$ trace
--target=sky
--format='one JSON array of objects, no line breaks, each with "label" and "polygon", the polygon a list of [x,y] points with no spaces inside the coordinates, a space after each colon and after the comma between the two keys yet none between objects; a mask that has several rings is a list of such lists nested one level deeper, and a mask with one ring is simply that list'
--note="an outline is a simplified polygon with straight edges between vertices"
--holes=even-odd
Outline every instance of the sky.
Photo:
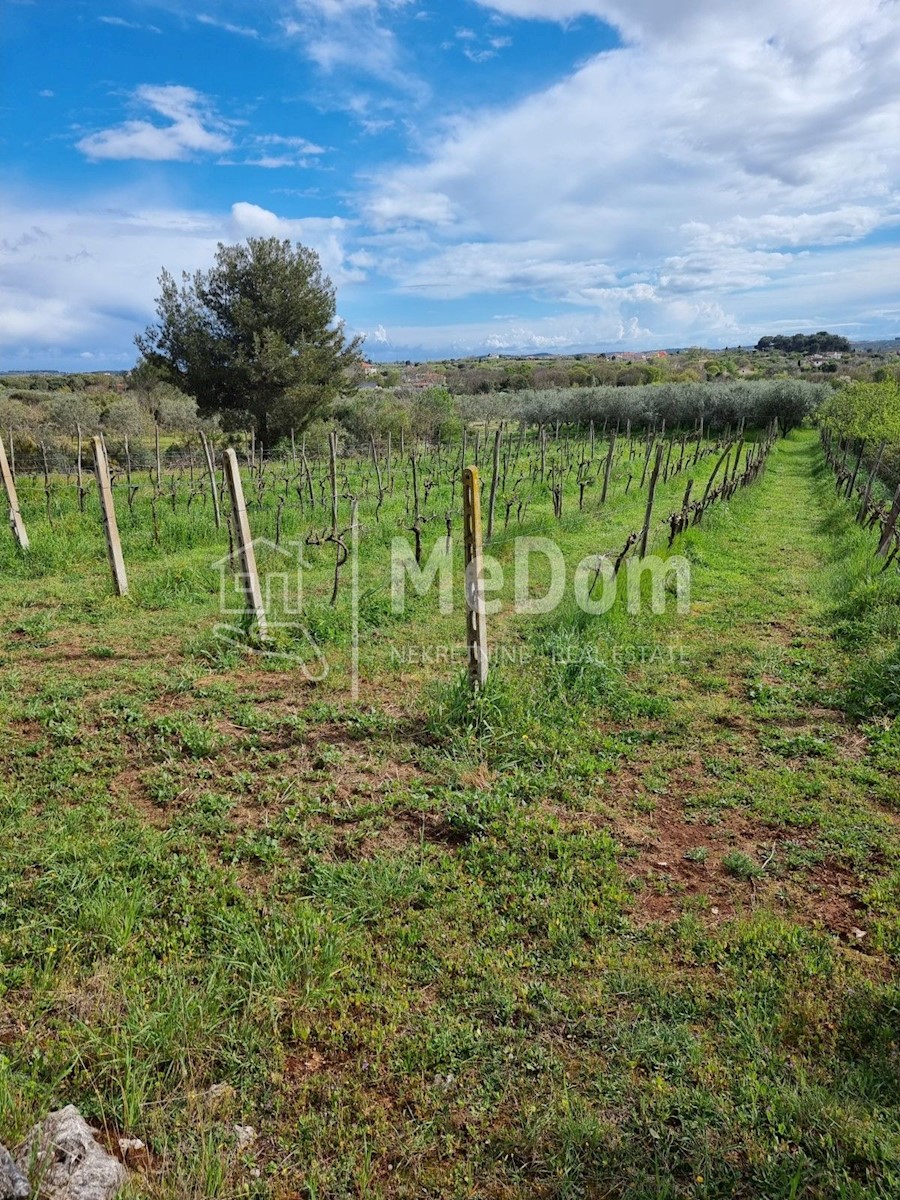
[{"label": "sky", "polygon": [[207,269],[219,244],[274,234],[315,248],[336,288],[339,315],[373,361],[478,355],[752,344],[763,334],[829,329],[852,338],[900,337],[900,0],[465,0],[1,0],[0,167],[0,369],[121,370],[135,364],[134,335],[154,320],[159,273]]}]

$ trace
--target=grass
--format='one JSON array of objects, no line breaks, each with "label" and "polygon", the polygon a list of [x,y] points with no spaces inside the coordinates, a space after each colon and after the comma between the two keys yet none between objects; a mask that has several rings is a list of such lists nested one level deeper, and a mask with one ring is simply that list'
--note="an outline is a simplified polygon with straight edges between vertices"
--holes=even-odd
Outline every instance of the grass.
[{"label": "grass", "polygon": [[[871,538],[836,497],[813,435],[805,431],[779,443],[761,480],[678,539],[693,568],[691,613],[583,615],[570,600],[547,616],[494,618],[491,641],[516,650],[473,698],[454,660],[392,657],[391,643],[433,646],[457,641],[461,613],[442,617],[424,596],[402,620],[375,594],[362,650],[360,700],[347,700],[345,610],[314,594],[310,608],[335,669],[322,684],[310,685],[286,661],[252,658],[213,639],[218,587],[203,574],[217,544],[208,522],[161,524],[162,547],[125,538],[135,597],[120,603],[108,595],[98,530],[74,513],[43,530],[41,491],[27,514],[43,564],[21,563],[4,547],[0,828],[0,1140],[14,1144],[48,1109],[72,1101],[98,1126],[146,1140],[151,1160],[128,1184],[134,1197],[267,1197],[892,1197],[900,1192],[899,992],[893,966],[900,947],[895,573],[872,574]],[[568,562],[622,544],[645,502],[620,480],[613,504],[552,520],[536,499],[528,531],[557,531]],[[401,488],[363,539],[363,589],[375,587],[393,529],[405,523]],[[681,499],[683,477],[660,499],[660,517]],[[257,1140],[241,1149],[233,1125],[252,1124]],[[327,588],[331,567],[323,551],[316,585]]]}]

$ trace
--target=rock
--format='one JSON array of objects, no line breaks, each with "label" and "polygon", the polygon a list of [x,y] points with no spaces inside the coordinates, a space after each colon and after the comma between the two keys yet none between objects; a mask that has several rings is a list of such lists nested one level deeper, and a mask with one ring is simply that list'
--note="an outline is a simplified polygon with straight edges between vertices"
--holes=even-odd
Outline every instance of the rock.
[{"label": "rock", "polygon": [[147,1171],[151,1166],[151,1156],[145,1144],[141,1139],[134,1137],[119,1137],[118,1142],[121,1160],[130,1170]]},{"label": "rock", "polygon": [[31,1194],[28,1181],[18,1168],[6,1148],[0,1143],[0,1200],[26,1200]]},{"label": "rock", "polygon": [[34,1183],[38,1200],[109,1200],[117,1193],[127,1177],[127,1170],[97,1143],[90,1128],[74,1106],[68,1105],[63,1109],[50,1113],[42,1123],[34,1126],[16,1153],[16,1161],[20,1169],[28,1172]]},{"label": "rock", "polygon": [[243,1150],[252,1145],[256,1138],[256,1130],[251,1126],[247,1125],[235,1124],[233,1128],[237,1143],[238,1150]]},{"label": "rock", "polygon": [[192,1093],[191,1097],[207,1114],[215,1116],[223,1116],[234,1108],[236,1097],[235,1088],[226,1082],[219,1082],[198,1093]]}]

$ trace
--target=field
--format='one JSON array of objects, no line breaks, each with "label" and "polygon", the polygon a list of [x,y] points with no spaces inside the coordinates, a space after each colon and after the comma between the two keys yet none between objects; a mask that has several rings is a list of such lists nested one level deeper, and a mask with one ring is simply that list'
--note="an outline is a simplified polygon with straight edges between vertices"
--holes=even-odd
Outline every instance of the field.
[{"label": "field", "polygon": [[[477,452],[473,438],[410,455],[381,446],[337,459],[333,494],[327,452],[244,467],[244,486],[262,574],[281,573],[299,541],[304,559],[302,613],[274,606],[273,639],[263,644],[221,609],[230,533],[216,526],[201,463],[134,473],[133,495],[120,468],[115,488],[130,595],[113,595],[94,487],[80,505],[72,471],[19,479],[31,550],[22,556],[8,533],[0,546],[2,801],[0,855],[0,1141],[12,1145],[49,1109],[73,1102],[111,1140],[124,1133],[146,1142],[128,1194],[153,1197],[893,1197],[900,1193],[900,997],[893,966],[900,949],[900,589],[895,568],[882,573],[809,428],[777,441],[759,478],[713,505],[670,546],[691,568],[691,611],[627,612],[624,591],[605,615],[586,615],[573,600],[574,566],[590,555],[616,556],[644,521],[652,461],[643,438],[614,448],[608,502],[599,500],[608,442],[584,429],[502,442],[491,553],[505,569],[501,611],[488,619],[494,662],[486,689],[473,695],[466,681],[459,466]],[[667,555],[668,515],[721,479],[724,444],[677,434],[655,496],[649,549]],[[563,603],[547,614],[516,613],[512,606],[516,535],[553,539],[567,564]],[[437,588],[391,603],[391,539],[415,542],[417,525],[423,562],[452,533],[453,611],[440,611]],[[331,604],[339,537],[349,544],[355,506],[359,537],[358,588],[349,555]],[[483,428],[476,448],[488,483],[495,428]],[[545,591],[547,563],[536,556],[528,592]],[[357,697],[352,697],[355,611],[359,628]],[[748,431],[741,465],[764,439]],[[234,1125],[252,1126],[256,1137],[242,1146]]]}]

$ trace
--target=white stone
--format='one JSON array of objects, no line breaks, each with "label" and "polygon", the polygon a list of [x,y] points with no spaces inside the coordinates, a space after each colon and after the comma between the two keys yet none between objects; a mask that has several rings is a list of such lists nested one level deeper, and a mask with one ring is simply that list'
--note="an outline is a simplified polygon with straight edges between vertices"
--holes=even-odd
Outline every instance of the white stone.
[{"label": "white stone", "polygon": [[21,1170],[29,1174],[38,1200],[111,1200],[128,1177],[123,1165],[98,1144],[91,1129],[74,1106],[68,1105],[63,1109],[50,1113],[43,1122],[35,1125],[17,1151],[16,1162]]}]

